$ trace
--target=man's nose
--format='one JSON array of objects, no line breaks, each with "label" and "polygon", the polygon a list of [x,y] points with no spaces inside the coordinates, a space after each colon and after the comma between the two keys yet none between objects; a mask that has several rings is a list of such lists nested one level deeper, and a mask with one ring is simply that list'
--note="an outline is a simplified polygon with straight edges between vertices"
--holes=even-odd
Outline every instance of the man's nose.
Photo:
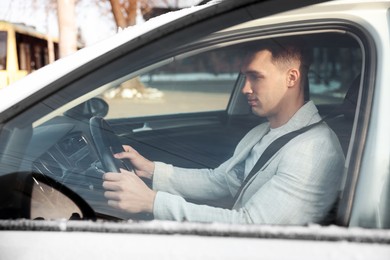
[{"label": "man's nose", "polygon": [[252,92],[253,92],[250,84],[248,80],[245,77],[244,81],[241,91],[242,93],[246,95],[247,94],[252,94]]}]

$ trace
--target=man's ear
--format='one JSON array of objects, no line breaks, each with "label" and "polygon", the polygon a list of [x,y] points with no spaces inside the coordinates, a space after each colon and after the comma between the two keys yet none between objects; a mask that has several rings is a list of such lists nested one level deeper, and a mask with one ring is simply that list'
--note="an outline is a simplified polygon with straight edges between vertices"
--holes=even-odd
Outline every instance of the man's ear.
[{"label": "man's ear", "polygon": [[298,69],[292,68],[293,69],[289,69],[287,73],[287,86],[290,88],[295,86],[299,86],[300,73]]}]

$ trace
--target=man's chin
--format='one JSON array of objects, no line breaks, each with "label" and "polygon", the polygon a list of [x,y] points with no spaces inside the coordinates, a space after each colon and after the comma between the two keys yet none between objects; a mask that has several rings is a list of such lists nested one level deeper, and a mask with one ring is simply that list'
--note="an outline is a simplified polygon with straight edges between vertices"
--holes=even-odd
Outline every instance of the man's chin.
[{"label": "man's chin", "polygon": [[259,110],[252,107],[251,110],[254,115],[261,117],[266,117],[266,114],[262,111]]}]

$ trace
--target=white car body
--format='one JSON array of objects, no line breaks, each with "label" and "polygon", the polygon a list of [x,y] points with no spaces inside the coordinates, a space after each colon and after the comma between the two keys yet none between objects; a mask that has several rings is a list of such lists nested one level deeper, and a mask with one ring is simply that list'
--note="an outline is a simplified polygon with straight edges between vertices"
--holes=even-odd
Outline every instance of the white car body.
[{"label": "white car body", "polygon": [[[372,102],[366,138],[360,147],[362,156],[359,165],[359,177],[354,192],[354,200],[347,203],[351,210],[351,219],[346,227],[310,225],[305,227],[259,226],[183,223],[159,221],[155,220],[148,223],[113,223],[57,220],[59,221],[0,220],[0,259],[67,259],[71,258],[106,259],[288,259],[390,259],[390,230],[382,225],[389,222],[389,213],[379,208],[378,204],[390,202],[389,180],[390,176],[390,121],[388,117],[390,110],[390,74],[388,70],[390,66],[390,19],[389,15],[390,1],[356,0],[342,0],[326,2],[249,21],[225,29],[226,32],[246,27],[264,26],[312,21],[340,20],[355,24],[368,33],[376,49],[376,72],[372,98]],[[154,32],[156,37],[167,32],[159,30],[160,26],[184,17],[197,17],[191,21],[201,20],[203,10],[213,10],[218,13],[219,2],[213,2],[204,6],[190,8],[158,17],[141,25],[121,31],[113,37],[95,45],[81,50],[74,54],[39,70],[0,91],[0,122],[4,123],[40,99],[30,97],[37,93],[52,93],[53,82],[61,87],[86,71],[92,70],[89,62],[96,60],[96,68],[105,63],[108,56],[101,56],[128,42],[139,40],[140,44],[147,41],[148,32]],[[260,12],[262,6],[259,2],[255,7],[250,6],[234,15],[249,15],[254,12]],[[74,71],[79,71],[70,78],[66,76]],[[170,30],[174,31],[177,26],[173,26]],[[351,158],[347,157],[347,163]]]}]

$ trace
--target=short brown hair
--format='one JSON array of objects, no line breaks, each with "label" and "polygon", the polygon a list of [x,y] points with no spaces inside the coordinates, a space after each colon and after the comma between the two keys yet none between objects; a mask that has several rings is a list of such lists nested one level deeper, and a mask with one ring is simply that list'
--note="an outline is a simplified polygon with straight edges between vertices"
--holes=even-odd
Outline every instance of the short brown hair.
[{"label": "short brown hair", "polygon": [[245,48],[247,51],[247,55],[252,55],[256,52],[267,50],[271,52],[272,56],[272,61],[278,64],[285,64],[297,60],[300,62],[299,70],[301,74],[301,81],[302,86],[307,86],[308,84],[307,80],[310,66],[312,61],[312,53],[311,48],[308,48],[306,42],[303,38],[299,37],[281,37],[279,38],[273,38],[249,43]]}]

